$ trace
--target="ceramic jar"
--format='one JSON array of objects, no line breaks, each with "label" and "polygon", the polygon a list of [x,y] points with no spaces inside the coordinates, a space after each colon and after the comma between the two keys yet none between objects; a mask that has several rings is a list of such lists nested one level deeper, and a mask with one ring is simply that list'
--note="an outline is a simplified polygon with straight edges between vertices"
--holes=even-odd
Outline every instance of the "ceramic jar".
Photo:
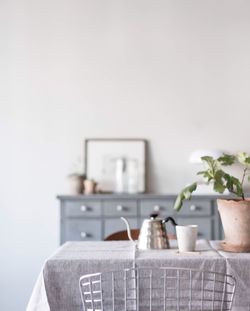
[{"label": "ceramic jar", "polygon": [[69,186],[69,190],[70,194],[74,195],[78,195],[83,193],[83,180],[84,180],[82,176],[75,174],[73,174],[68,177]]}]

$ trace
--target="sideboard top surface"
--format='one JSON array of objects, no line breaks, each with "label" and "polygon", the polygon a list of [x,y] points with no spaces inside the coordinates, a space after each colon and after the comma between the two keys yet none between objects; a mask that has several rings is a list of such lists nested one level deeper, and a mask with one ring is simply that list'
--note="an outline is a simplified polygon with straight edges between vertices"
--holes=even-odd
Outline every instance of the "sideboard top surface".
[{"label": "sideboard top surface", "polygon": [[[145,199],[175,199],[177,196],[177,194],[158,194],[154,193],[134,194],[124,194],[104,193],[100,194],[82,195],[59,195],[58,194],[57,199],[62,201],[65,200],[86,200],[97,199],[101,200],[110,199],[117,199],[115,200],[124,199],[138,199],[136,200]],[[227,199],[232,198],[233,200],[233,197],[228,195],[219,195],[197,194],[192,196],[192,199],[209,199],[214,200],[218,198],[222,198]]]}]

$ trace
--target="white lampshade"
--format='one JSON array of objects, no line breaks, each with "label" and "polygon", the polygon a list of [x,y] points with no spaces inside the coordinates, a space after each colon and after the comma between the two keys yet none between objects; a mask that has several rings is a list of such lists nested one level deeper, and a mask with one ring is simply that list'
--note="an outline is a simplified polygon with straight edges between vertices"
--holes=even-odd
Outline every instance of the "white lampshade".
[{"label": "white lampshade", "polygon": [[191,153],[189,158],[189,162],[192,163],[197,164],[202,163],[201,157],[206,156],[210,156],[216,159],[217,158],[223,155],[223,151],[219,150],[204,150],[200,149],[202,150],[196,150]]}]

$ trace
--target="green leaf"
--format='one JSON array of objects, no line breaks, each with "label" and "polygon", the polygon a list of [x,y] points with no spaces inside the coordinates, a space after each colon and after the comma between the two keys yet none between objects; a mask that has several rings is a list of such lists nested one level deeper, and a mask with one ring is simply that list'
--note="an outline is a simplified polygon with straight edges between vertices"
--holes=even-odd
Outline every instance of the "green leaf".
[{"label": "green leaf", "polygon": [[214,185],[213,187],[215,191],[219,193],[223,193],[224,192],[226,188],[222,183],[216,181],[215,180]]},{"label": "green leaf", "polygon": [[214,175],[214,181],[223,185],[224,185],[225,181],[225,172],[221,170],[217,170]]},{"label": "green leaf", "polygon": [[225,173],[221,170],[217,170],[214,175],[214,185],[213,187],[216,192],[222,193],[224,192],[226,188],[224,176],[225,176]]},{"label": "green leaf", "polygon": [[219,161],[221,165],[225,166],[229,166],[235,163],[236,159],[236,157],[234,155],[226,154],[224,152],[223,156],[222,156],[217,159],[218,163]]},{"label": "green leaf", "polygon": [[216,160],[212,159],[214,158],[210,156],[205,156],[201,157],[201,160],[207,164],[210,168],[214,166]]},{"label": "green leaf", "polygon": [[174,205],[174,209],[177,211],[179,211],[181,208],[183,204],[183,201],[191,198],[192,192],[194,192],[195,191],[197,187],[197,183],[194,183],[184,188],[177,197],[175,202]]},{"label": "green leaf", "polygon": [[216,171],[218,169],[219,163],[218,161],[209,156],[205,156],[201,157],[201,158],[203,162],[207,167],[207,174],[212,178],[213,178]]},{"label": "green leaf", "polygon": [[184,198],[181,193],[177,196],[175,203],[174,204],[174,210],[179,211],[181,208],[182,207]]},{"label": "green leaf", "polygon": [[230,192],[235,194],[239,197],[242,197],[243,195],[243,189],[240,181],[236,178],[235,177],[228,174],[225,174],[224,177],[226,181],[226,187],[229,191]]},{"label": "green leaf", "polygon": [[211,173],[208,171],[201,171],[196,174],[198,175],[203,175],[201,176],[205,179],[207,179],[208,183],[212,178]]},{"label": "green leaf", "polygon": [[191,197],[192,192],[194,192],[195,191],[197,187],[197,183],[194,183],[190,185],[183,189],[183,195],[185,199],[190,199]]},{"label": "green leaf", "polygon": [[244,152],[239,153],[237,154],[237,158],[239,162],[240,163],[244,165],[249,168],[250,168],[250,155]]}]

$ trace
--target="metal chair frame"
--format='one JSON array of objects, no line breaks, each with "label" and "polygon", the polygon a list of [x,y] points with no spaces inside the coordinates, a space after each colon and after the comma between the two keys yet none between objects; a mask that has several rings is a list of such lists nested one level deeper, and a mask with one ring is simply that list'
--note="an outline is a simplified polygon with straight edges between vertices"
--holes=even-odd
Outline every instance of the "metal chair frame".
[{"label": "metal chair frame", "polygon": [[235,291],[235,278],[231,275],[222,273],[192,269],[171,267],[158,267],[154,268],[134,268],[83,275],[79,280],[79,284],[84,311],[227,311],[231,310]]}]

